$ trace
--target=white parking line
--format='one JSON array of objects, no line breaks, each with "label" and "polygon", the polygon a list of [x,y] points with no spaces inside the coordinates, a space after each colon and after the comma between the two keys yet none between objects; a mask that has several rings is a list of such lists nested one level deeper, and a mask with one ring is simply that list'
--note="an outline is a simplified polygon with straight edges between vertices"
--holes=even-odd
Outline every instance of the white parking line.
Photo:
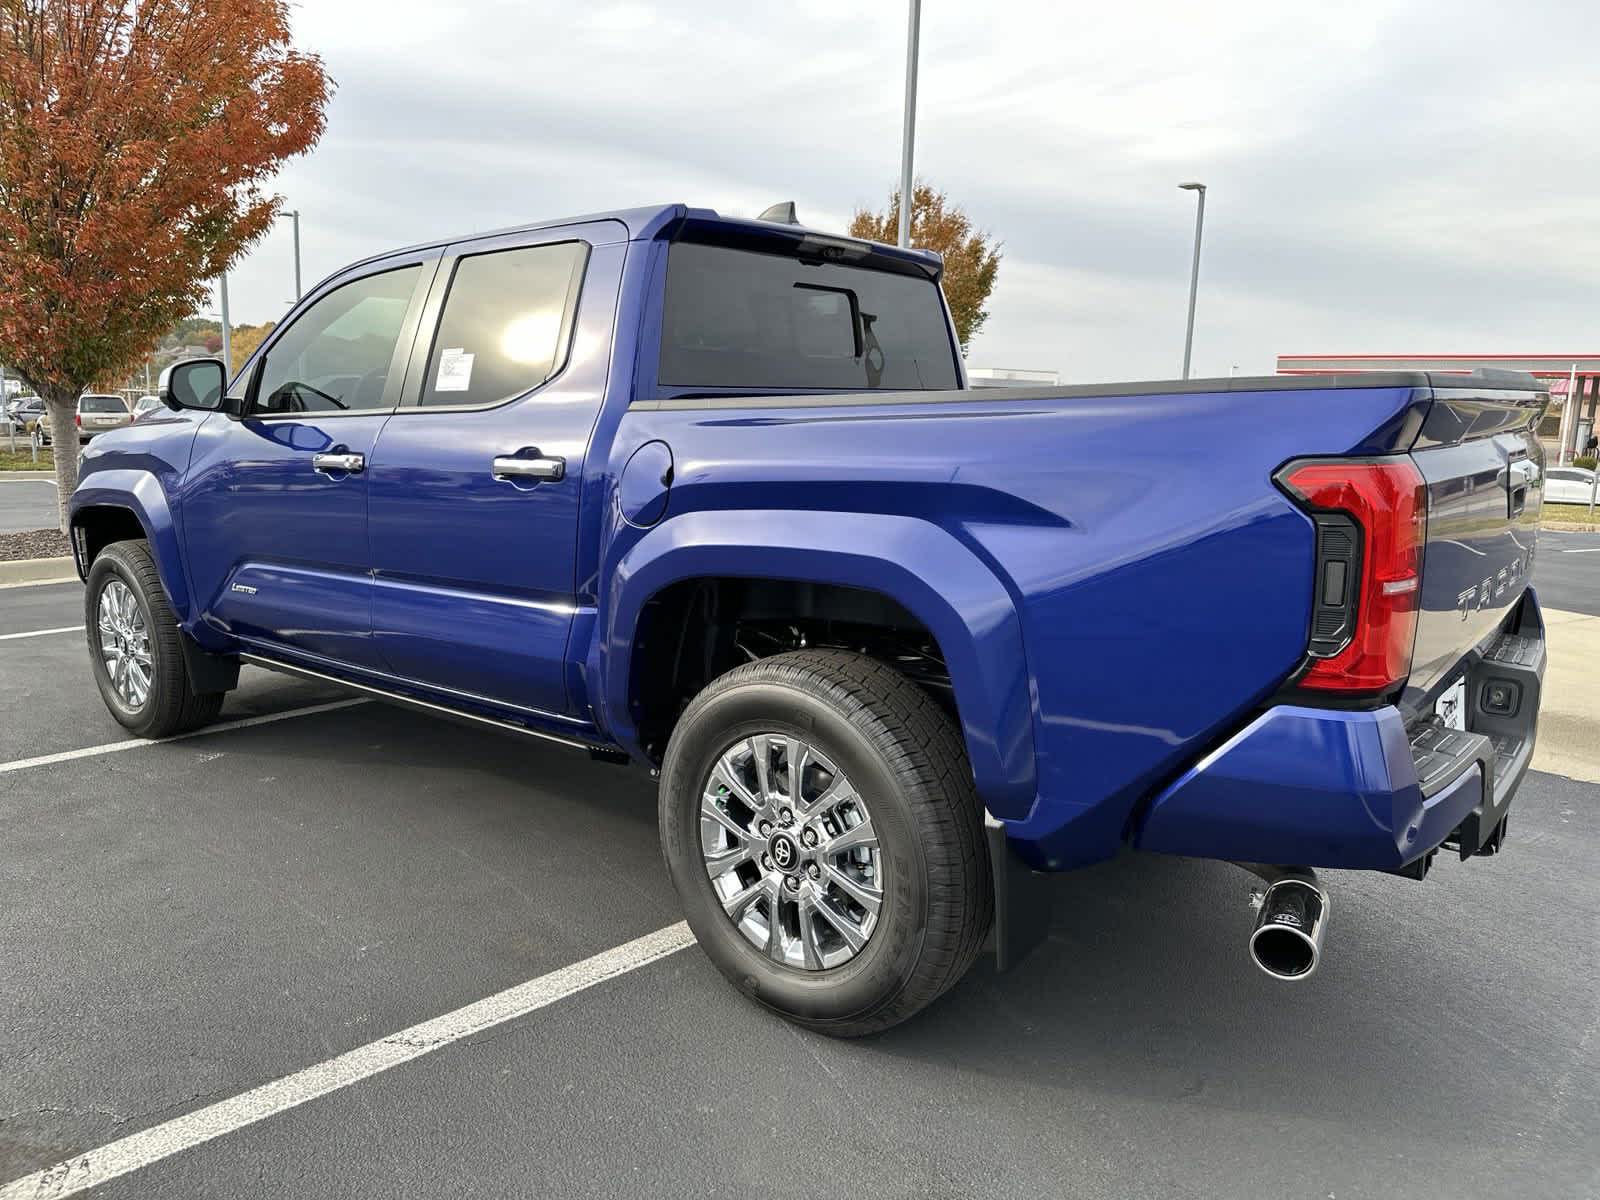
[{"label": "white parking line", "polygon": [[72,626],[13,633],[0,635],[0,641],[22,639],[57,634],[82,631],[85,627],[81,624]]},{"label": "white parking line", "polygon": [[132,738],[127,740],[0,763],[0,775],[52,764],[106,755],[139,748],[274,723],[288,719],[343,709],[372,702],[364,697],[357,697],[213,724],[190,732],[163,739]]},{"label": "white parking line", "polygon": [[1600,547],[1586,547],[1588,548],[1570,549],[1559,549],[1558,552],[1568,554],[1580,554],[1600,552]]},{"label": "white parking line", "polygon": [[63,1161],[0,1187],[0,1200],[50,1200],[71,1196],[428,1054],[460,1040],[528,1014],[598,984],[646,966],[690,945],[693,939],[685,922],[680,922],[571,965],[224,1100]]}]

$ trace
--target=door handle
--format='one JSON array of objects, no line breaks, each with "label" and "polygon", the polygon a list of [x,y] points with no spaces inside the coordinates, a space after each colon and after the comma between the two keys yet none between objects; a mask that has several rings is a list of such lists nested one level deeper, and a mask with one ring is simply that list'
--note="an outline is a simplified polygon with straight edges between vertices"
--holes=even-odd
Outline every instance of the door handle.
[{"label": "door handle", "polygon": [[555,482],[565,478],[565,458],[535,455],[531,457],[501,456],[494,458],[492,465],[493,479],[509,481],[526,480]]},{"label": "door handle", "polygon": [[314,470],[320,473],[328,473],[339,472],[353,474],[363,472],[365,464],[364,455],[357,453],[317,453],[312,456],[312,463]]}]

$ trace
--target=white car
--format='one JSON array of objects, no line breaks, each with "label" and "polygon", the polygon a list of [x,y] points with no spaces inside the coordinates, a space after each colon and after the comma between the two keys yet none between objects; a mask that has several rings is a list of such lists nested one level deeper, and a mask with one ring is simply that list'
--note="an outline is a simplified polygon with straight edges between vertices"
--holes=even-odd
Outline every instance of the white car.
[{"label": "white car", "polygon": [[1596,471],[1584,468],[1566,466],[1547,468],[1546,475],[1544,501],[1552,503],[1588,504],[1593,493]]},{"label": "white car", "polygon": [[140,397],[135,404],[133,410],[133,420],[137,422],[151,412],[160,408],[161,404],[158,396],[147,394]]}]

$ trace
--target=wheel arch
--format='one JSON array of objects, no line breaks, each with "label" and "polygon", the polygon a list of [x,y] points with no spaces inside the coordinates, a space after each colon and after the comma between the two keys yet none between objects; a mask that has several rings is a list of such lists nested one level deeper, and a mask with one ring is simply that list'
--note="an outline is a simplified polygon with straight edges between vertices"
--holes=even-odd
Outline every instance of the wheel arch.
[{"label": "wheel arch", "polygon": [[99,471],[85,479],[74,493],[70,508],[69,529],[76,569],[85,580],[96,556],[111,542],[141,537],[148,542],[168,601],[181,624],[191,617],[191,600],[180,552],[178,533],[165,491],[152,473],[126,470]]},{"label": "wheel arch", "polygon": [[598,681],[596,715],[615,739],[640,758],[652,758],[641,738],[634,686],[640,663],[647,606],[673,586],[699,579],[735,579],[849,588],[877,596],[911,615],[935,640],[947,667],[961,732],[980,797],[997,816],[1026,816],[1036,796],[1030,689],[1019,618],[1005,586],[975,554],[939,525],[903,515],[722,509],[673,516],[632,543],[608,571],[603,624],[592,653],[591,677]]}]

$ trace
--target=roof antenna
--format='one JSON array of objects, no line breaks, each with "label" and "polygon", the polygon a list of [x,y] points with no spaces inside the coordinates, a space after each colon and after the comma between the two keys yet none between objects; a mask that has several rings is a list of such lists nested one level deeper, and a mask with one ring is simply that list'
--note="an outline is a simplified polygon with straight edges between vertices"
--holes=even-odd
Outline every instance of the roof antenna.
[{"label": "roof antenna", "polygon": [[772,205],[759,214],[758,220],[794,225],[799,225],[794,202],[790,201]]}]

